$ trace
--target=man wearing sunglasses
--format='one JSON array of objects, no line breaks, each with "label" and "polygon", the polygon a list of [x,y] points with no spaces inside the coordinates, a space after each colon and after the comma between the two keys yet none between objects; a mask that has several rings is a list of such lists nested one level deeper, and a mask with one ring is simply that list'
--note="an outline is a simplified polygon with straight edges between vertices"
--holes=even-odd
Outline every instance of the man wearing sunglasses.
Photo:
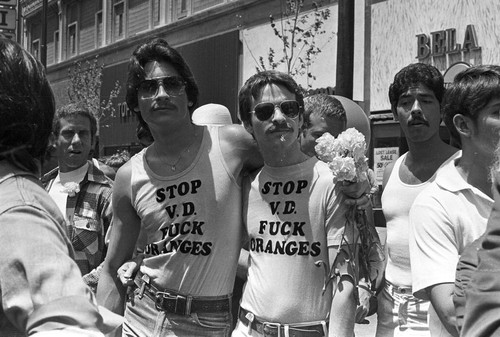
[{"label": "man wearing sunglasses", "polygon": [[[249,336],[353,336],[355,303],[353,293],[353,276],[344,267],[344,257],[337,254],[342,238],[352,244],[352,233],[343,233],[345,218],[344,198],[339,186],[333,183],[333,177],[326,164],[314,157],[310,157],[301,151],[299,137],[303,121],[303,96],[297,84],[288,74],[272,71],[263,71],[249,78],[241,89],[239,95],[240,116],[247,131],[255,138],[264,160],[264,167],[252,176],[246,187],[249,191],[244,194],[244,218],[248,234],[248,279],[244,290],[238,322],[232,337]],[[336,277],[331,281],[327,275],[331,266],[336,269]]]},{"label": "man wearing sunglasses", "polygon": [[[155,39],[138,46],[131,57],[127,87],[127,105],[136,113],[140,123],[147,126],[155,141],[118,170],[113,198],[114,219],[108,253],[98,287],[98,301],[117,312],[123,312],[126,288],[121,285],[134,285],[135,291],[126,304],[124,332],[128,336],[151,336],[155,330],[160,336],[228,336],[231,332],[230,302],[241,244],[242,224],[242,177],[263,165],[255,140],[240,125],[216,126],[199,126],[192,123],[191,117],[198,99],[198,88],[189,67],[178,52],[161,39]],[[144,252],[136,277],[132,277],[135,268],[133,262],[127,262],[137,248]],[[296,103],[282,103],[282,108],[291,116],[297,118],[299,108]]]},{"label": "man wearing sunglasses", "polygon": [[[222,126],[199,126],[192,123],[191,117],[198,101],[198,88],[192,73],[182,56],[163,39],[154,39],[137,46],[130,60],[126,99],[129,108],[135,112],[141,124],[150,130],[154,142],[133,157],[118,170],[112,199],[113,209],[117,215],[113,222],[108,253],[99,282],[97,294],[99,302],[116,312],[122,313],[125,306],[124,336],[229,336],[232,330],[231,309],[231,296],[241,244],[242,178],[245,173],[262,166],[262,159],[254,141],[240,125]],[[143,259],[136,276],[129,280],[134,286],[134,292],[125,303],[126,288],[121,286],[117,276],[118,268],[133,256],[136,251],[143,251]]]}]

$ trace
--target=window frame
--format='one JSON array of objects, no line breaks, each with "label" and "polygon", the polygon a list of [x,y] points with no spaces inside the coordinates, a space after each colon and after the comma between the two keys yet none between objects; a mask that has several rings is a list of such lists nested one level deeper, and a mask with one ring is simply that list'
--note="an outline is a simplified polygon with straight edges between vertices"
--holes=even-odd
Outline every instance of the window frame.
[{"label": "window frame", "polygon": [[[41,46],[40,42],[40,38],[38,38],[31,41],[30,52],[35,59],[40,60],[40,55],[41,49],[40,51]],[[35,45],[36,43],[36,47],[35,49]]]},{"label": "window frame", "polygon": [[[104,19],[103,10],[101,9],[95,13],[94,20],[95,18],[95,47],[96,49],[104,46],[105,44]],[[100,24],[98,20],[98,19],[100,15]],[[99,28],[99,23],[101,27]]]},{"label": "window frame", "polygon": [[59,29],[57,30],[55,30],[53,34],[54,42],[54,63],[58,63],[61,61],[60,48],[60,41],[61,35]]},{"label": "window frame", "polygon": [[[78,50],[79,40],[78,23],[79,22],[75,21],[70,23],[67,26],[67,31],[66,42],[67,40],[66,49],[66,54],[67,58],[70,58],[78,55]],[[71,38],[72,34],[70,33],[73,26],[75,30],[74,39],[74,53],[71,47]]]},{"label": "window frame", "polygon": [[[126,5],[126,1],[124,0],[120,0],[112,3],[112,24],[113,40],[114,42],[122,40],[126,38],[127,37],[126,30],[127,22],[127,18],[126,11],[127,13]],[[121,5],[122,7],[121,20],[122,28],[121,26],[122,31],[122,35],[118,35],[116,30],[117,28],[116,23],[117,17],[116,12],[117,14],[116,8]]]}]

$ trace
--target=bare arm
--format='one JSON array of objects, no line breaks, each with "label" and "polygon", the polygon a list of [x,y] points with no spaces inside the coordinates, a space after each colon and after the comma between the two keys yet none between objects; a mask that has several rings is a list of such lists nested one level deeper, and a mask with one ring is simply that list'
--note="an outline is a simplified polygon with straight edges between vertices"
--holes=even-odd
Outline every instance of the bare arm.
[{"label": "bare arm", "polygon": [[[333,285],[333,297],[330,311],[329,326],[329,336],[350,337],[354,335],[354,325],[356,305],[353,293],[354,289],[354,280],[345,257],[338,257],[336,266],[332,266],[332,268],[336,267],[339,269],[341,276]],[[330,261],[335,261],[337,250],[336,245],[328,248]]]},{"label": "bare arm", "polygon": [[262,167],[264,163],[260,152],[257,143],[250,133],[246,131],[244,127],[240,125],[232,124],[220,128],[219,135],[221,142],[221,148],[225,159],[230,169],[234,173],[236,177],[240,177]]},{"label": "bare arm", "polygon": [[118,171],[115,182],[112,200],[113,208],[113,226],[108,251],[100,278],[97,293],[97,297],[98,303],[115,312],[122,314],[124,309],[124,304],[126,289],[121,283],[117,276],[118,269],[121,265],[132,257],[134,249],[140,230],[140,221],[132,204],[131,195],[130,179],[131,173],[131,164],[129,161]]},{"label": "bare arm", "polygon": [[448,332],[453,336],[459,337],[458,331],[456,327],[456,317],[455,308],[453,302],[454,283],[442,283],[426,288],[426,292],[428,296],[433,307],[442,323]]}]

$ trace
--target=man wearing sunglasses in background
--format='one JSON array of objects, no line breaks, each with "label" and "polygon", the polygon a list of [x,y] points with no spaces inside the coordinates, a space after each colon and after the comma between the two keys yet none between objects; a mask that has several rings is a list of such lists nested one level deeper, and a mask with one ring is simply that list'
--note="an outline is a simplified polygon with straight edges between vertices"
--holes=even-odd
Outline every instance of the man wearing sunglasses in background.
[{"label": "man wearing sunglasses in background", "polygon": [[[249,243],[248,280],[244,289],[238,323],[232,337],[249,336],[353,336],[355,303],[353,293],[353,275],[349,275],[342,257],[337,255],[345,224],[345,214],[344,197],[339,186],[333,183],[333,177],[327,165],[314,157],[310,157],[301,151],[299,137],[303,121],[303,96],[297,84],[288,74],[272,71],[263,71],[249,78],[241,89],[239,95],[240,116],[246,129],[256,140],[264,160],[264,167],[252,176],[244,194],[244,219],[247,229]],[[339,270],[338,277],[329,282],[326,273],[332,265]],[[351,243],[353,233],[345,233],[344,239]]]}]

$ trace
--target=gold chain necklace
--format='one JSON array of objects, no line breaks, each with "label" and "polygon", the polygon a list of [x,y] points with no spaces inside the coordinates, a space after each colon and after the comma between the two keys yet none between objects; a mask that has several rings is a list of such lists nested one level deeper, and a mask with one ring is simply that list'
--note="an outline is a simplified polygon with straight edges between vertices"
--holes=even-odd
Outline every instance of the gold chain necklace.
[{"label": "gold chain necklace", "polygon": [[197,137],[197,130],[195,130],[193,139],[189,145],[181,152],[173,164],[168,163],[165,159],[161,156],[156,147],[156,143],[154,146],[154,150],[156,154],[162,162],[163,162],[169,166],[170,166],[172,171],[176,171],[176,165],[178,164],[182,157],[184,153],[189,153],[190,151],[191,146],[193,145]]}]

